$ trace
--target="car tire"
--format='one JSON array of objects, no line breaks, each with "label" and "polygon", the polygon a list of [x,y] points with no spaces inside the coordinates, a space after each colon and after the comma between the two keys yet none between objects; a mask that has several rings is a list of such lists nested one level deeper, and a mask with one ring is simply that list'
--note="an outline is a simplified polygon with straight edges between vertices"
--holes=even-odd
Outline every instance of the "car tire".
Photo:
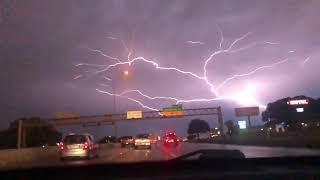
[{"label": "car tire", "polygon": [[92,157],[92,153],[89,152],[87,156],[85,158],[86,160],[90,160]]}]

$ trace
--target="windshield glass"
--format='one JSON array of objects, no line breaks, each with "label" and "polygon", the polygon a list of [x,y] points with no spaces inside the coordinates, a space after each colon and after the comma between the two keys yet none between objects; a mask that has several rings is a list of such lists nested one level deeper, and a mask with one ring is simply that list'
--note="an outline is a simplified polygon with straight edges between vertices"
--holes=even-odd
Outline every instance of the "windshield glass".
[{"label": "windshield glass", "polygon": [[[101,0],[97,1],[61,0],[0,0],[0,168],[31,168],[35,166],[72,166],[76,164],[117,163],[156,161],[167,161],[197,151],[218,154],[238,150],[246,158],[275,158],[287,156],[320,156],[320,61],[319,18],[320,0],[139,0]],[[195,161],[201,158],[191,157]],[[220,155],[224,158],[233,157]]]},{"label": "windshield glass", "polygon": [[77,135],[68,135],[70,136],[66,136],[64,140],[64,143],[67,144],[80,144],[86,142],[86,138],[85,136]]},{"label": "windshield glass", "polygon": [[132,136],[125,136],[120,139],[127,140],[132,139]]},{"label": "windshield glass", "polygon": [[149,135],[147,134],[140,134],[135,137],[137,138],[145,138],[145,139],[149,138]]}]

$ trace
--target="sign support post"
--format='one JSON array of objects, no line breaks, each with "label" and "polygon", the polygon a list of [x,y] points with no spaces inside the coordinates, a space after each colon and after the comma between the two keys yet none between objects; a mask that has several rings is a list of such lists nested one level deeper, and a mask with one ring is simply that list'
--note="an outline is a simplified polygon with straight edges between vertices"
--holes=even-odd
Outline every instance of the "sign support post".
[{"label": "sign support post", "polygon": [[219,128],[222,135],[224,138],[224,125],[223,120],[221,107],[219,107],[221,106],[217,107],[218,118]]},{"label": "sign support post", "polygon": [[253,127],[251,125],[250,114],[248,117],[248,124],[249,128]]}]

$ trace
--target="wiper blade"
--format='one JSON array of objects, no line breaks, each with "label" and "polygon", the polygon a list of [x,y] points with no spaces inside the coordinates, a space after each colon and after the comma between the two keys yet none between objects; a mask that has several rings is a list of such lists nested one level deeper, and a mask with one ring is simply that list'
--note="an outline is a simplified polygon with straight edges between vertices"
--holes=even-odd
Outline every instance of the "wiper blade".
[{"label": "wiper blade", "polygon": [[200,154],[198,160],[217,159],[244,159],[245,157],[245,155],[239,150],[229,150],[213,149],[210,149],[206,150],[199,150],[189,153],[186,154],[173,159],[171,160],[173,161],[182,160],[186,160],[186,159],[196,155]]}]

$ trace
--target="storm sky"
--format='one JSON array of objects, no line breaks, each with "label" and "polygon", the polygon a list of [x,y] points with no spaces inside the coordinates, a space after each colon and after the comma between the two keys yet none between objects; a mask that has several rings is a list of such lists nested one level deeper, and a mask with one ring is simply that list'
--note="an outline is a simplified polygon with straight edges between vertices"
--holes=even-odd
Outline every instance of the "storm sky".
[{"label": "storm sky", "polygon": [[[97,74],[90,73],[100,69],[87,66],[75,66],[80,63],[101,64],[112,64],[117,62],[87,48],[96,49],[126,61],[128,52],[119,39],[125,43],[128,49],[132,50],[131,58],[142,56],[164,67],[174,67],[202,75],[204,62],[214,51],[218,50],[221,39],[220,27],[224,40],[221,47],[226,48],[236,39],[248,33],[247,37],[235,45],[235,48],[241,48],[257,42],[256,45],[238,53],[217,55],[207,66],[208,78],[212,84],[218,84],[235,74],[242,74],[250,72],[258,67],[272,64],[288,58],[286,62],[258,71],[252,75],[234,79],[220,89],[220,95],[231,95],[241,91],[248,85],[255,84],[254,98],[263,105],[278,99],[291,96],[302,95],[318,98],[320,87],[318,78],[320,74],[318,56],[320,41],[319,35],[320,29],[319,12],[320,2],[316,0],[259,0],[203,0],[199,1],[185,0],[98,0],[94,1],[82,0],[61,0],[49,1],[39,0],[17,1],[9,6],[6,0],[0,0],[1,11],[0,30],[0,97],[1,129],[6,128],[9,122],[17,118],[26,116],[54,117],[56,112],[73,112],[85,115],[113,113],[113,97],[97,92],[96,88],[112,92],[110,81],[104,79],[100,76],[113,77],[115,92],[120,93],[129,89],[138,89],[151,96],[170,96],[184,99],[216,97],[205,83],[191,76],[171,71],[157,69],[149,63],[138,62],[128,66],[117,66],[109,71]],[[185,103],[185,107],[199,108],[203,107],[222,106],[227,117],[233,115],[233,108],[240,105],[235,102],[221,101],[206,103]],[[141,109],[138,104],[123,98],[116,98],[117,112]],[[165,100],[149,101],[134,94],[129,95],[155,108],[169,106],[175,102]],[[129,70],[129,77],[124,80],[121,74],[125,70]],[[133,126],[126,124],[127,128],[133,130]],[[197,41],[202,43],[189,43]]]}]

